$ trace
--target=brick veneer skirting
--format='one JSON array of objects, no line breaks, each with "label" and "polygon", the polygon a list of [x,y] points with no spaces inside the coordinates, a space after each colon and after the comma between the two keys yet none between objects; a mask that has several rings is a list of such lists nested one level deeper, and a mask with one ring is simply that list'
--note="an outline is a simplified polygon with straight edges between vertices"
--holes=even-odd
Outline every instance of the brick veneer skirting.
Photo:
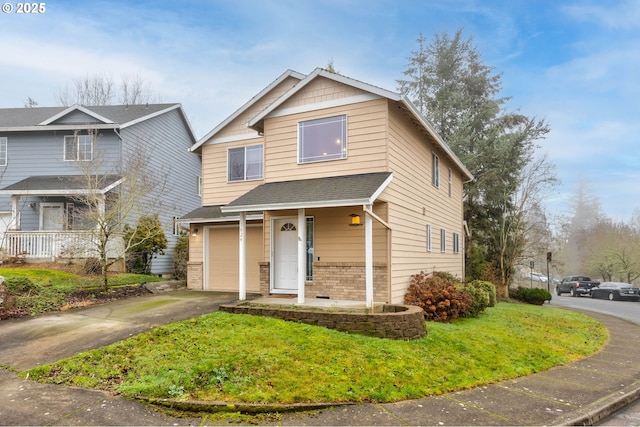
[{"label": "brick veneer skirting", "polygon": [[249,303],[220,305],[220,311],[238,314],[247,314],[271,317],[339,330],[343,332],[352,333],[381,338],[399,339],[408,340],[420,338],[427,334],[422,308],[416,306],[398,305],[382,305],[382,312],[371,313],[351,312],[344,312],[320,309],[287,308],[275,306],[253,306]]},{"label": "brick veneer skirting", "polygon": [[190,289],[199,290],[203,289],[203,262],[187,262],[187,287]]},{"label": "brick veneer skirting", "polygon": [[[313,282],[306,282],[305,289],[306,298],[326,297],[338,300],[365,300],[365,263],[357,262],[339,262],[335,263],[325,262],[313,262]],[[388,281],[388,269],[386,263],[374,263],[373,267],[374,281],[374,302],[385,302],[389,300]],[[269,296],[270,290],[270,262],[260,262],[260,294]]]}]

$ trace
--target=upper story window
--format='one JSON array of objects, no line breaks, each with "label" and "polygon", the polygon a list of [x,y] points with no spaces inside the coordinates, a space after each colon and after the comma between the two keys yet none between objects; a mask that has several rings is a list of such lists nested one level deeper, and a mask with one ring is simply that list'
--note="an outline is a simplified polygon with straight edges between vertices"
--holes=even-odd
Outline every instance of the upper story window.
[{"label": "upper story window", "polygon": [[228,182],[254,180],[263,178],[263,145],[258,145],[228,149]]},{"label": "upper story window", "polygon": [[70,135],[64,137],[64,161],[91,161],[93,153],[93,135]]},{"label": "upper story window", "polygon": [[435,187],[439,187],[440,183],[440,172],[439,157],[434,153],[432,153],[432,183]]},{"label": "upper story window", "polygon": [[448,193],[449,197],[452,197],[453,193],[453,174],[451,168],[449,168],[448,171]]},{"label": "upper story window", "polygon": [[298,163],[306,163],[342,159],[347,158],[346,123],[346,115],[340,115],[331,117],[299,122],[298,129],[298,136],[299,140],[298,149]]},{"label": "upper story window", "polygon": [[5,166],[7,165],[8,155],[8,138],[6,137],[0,137],[0,166]]}]

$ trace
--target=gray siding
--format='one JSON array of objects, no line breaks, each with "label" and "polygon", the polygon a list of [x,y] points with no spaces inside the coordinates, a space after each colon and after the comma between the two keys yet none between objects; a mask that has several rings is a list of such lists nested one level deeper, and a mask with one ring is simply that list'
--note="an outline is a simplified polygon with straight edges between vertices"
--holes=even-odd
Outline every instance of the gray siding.
[{"label": "gray siding", "polygon": [[[0,133],[0,136],[6,136],[8,140],[7,146],[8,154],[7,166],[2,168],[0,179],[0,187],[6,187],[30,176],[55,175],[75,175],[82,174],[80,167],[81,162],[71,161],[64,161],[64,135],[72,135],[72,131],[60,131],[56,132],[38,132]],[[114,132],[105,130],[98,137],[94,149],[94,158],[100,157],[100,163],[104,165],[99,173],[105,173],[119,160],[121,149],[120,140]],[[0,211],[11,211],[11,197],[7,195],[0,195]],[[34,230],[31,228],[24,228],[28,225],[23,223],[22,230]],[[28,226],[32,227],[30,221]]]},{"label": "gray siding", "polygon": [[158,213],[166,234],[169,243],[169,247],[165,254],[153,260],[152,271],[155,275],[172,271],[172,256],[177,237],[173,235],[173,218],[181,216],[201,206],[201,198],[196,193],[196,179],[201,173],[201,159],[199,155],[190,152],[189,148],[194,143],[178,111],[173,110],[167,113],[122,130],[121,135],[123,139],[123,151],[135,150],[137,144],[151,144],[152,148],[148,161],[148,169],[153,173],[169,177],[168,185],[160,203],[155,206],[148,214]]}]

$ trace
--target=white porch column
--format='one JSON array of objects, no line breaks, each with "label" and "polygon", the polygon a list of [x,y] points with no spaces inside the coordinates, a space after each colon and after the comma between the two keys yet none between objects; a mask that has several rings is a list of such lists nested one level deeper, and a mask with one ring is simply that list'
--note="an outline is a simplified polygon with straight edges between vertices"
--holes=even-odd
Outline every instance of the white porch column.
[{"label": "white porch column", "polygon": [[[372,217],[365,208],[365,282],[366,308],[372,308],[374,295],[373,286],[373,236],[372,223],[373,225]],[[372,206],[369,205],[365,207],[371,210]]]},{"label": "white porch column", "polygon": [[298,289],[298,298],[297,300],[298,304],[303,304],[305,301],[306,258],[306,225],[305,208],[301,209],[298,209],[298,223],[297,227],[298,233],[298,243],[297,247],[298,263],[297,279]]},{"label": "white porch column", "polygon": [[245,211],[240,213],[239,228],[239,300],[243,301],[246,300],[246,215]]}]

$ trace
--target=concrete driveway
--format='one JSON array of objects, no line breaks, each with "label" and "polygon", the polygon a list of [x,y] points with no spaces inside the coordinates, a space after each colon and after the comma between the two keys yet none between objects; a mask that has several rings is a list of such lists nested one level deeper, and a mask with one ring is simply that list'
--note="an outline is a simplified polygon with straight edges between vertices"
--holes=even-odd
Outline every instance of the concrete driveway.
[{"label": "concrete driveway", "polygon": [[156,326],[186,319],[217,310],[220,304],[237,300],[238,293],[201,292],[186,290],[181,290],[128,299],[85,308],[53,313],[34,317],[0,321],[0,364],[22,371],[71,356],[83,351],[101,347],[124,339],[152,328]]}]

